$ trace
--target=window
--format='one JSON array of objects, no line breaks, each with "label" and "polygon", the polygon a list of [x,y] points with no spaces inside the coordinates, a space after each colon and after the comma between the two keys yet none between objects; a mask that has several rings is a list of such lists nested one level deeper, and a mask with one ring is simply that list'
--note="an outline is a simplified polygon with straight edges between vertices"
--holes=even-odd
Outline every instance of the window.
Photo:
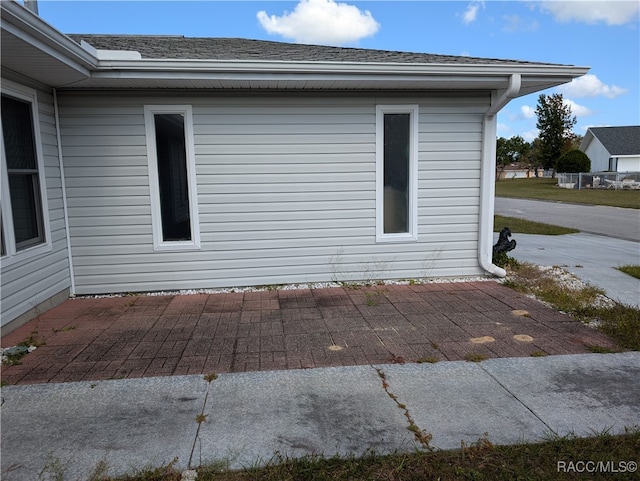
[{"label": "window", "polygon": [[411,106],[376,106],[376,146],[377,170],[376,201],[377,216],[376,235],[378,241],[417,241],[417,191],[418,107],[412,104]]},{"label": "window", "polygon": [[145,111],[150,187],[152,203],[152,217],[154,244],[156,250],[198,249],[200,245],[196,196],[195,165],[191,106],[146,106]]},{"label": "window", "polygon": [[40,145],[39,125],[37,110],[33,107],[37,104],[35,91],[4,80],[1,98],[2,149],[2,215],[0,215],[1,237],[1,255],[12,256],[39,246],[50,249],[48,229],[48,214],[44,181],[41,175],[44,171]]}]

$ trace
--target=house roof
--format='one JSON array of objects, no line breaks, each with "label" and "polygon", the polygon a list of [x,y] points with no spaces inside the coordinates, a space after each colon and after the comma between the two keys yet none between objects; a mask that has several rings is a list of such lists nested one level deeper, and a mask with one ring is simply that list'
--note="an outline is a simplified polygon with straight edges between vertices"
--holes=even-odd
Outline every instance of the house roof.
[{"label": "house roof", "polygon": [[[231,38],[194,38],[179,36],[118,35],[65,35],[15,1],[1,1],[0,7],[2,14],[0,47],[2,67],[59,89],[184,89],[382,91],[465,90],[495,92],[509,91],[510,99],[566,83],[588,72],[587,67],[523,61],[310,45]],[[519,89],[509,89],[517,84]]]},{"label": "house roof", "polygon": [[212,38],[153,35],[109,35],[87,34],[68,34],[67,36],[79,43],[86,42],[96,49],[103,50],[134,51],[140,53],[142,59],[195,59],[244,61],[251,60],[322,62],[391,63],[408,64],[481,64],[504,65],[545,65],[537,62],[431,54],[423,53],[312,45],[237,38]]},{"label": "house roof", "polygon": [[591,136],[597,138],[607,150],[611,156],[640,155],[640,126],[620,126],[616,127],[590,127],[580,149],[585,150],[592,139]]}]

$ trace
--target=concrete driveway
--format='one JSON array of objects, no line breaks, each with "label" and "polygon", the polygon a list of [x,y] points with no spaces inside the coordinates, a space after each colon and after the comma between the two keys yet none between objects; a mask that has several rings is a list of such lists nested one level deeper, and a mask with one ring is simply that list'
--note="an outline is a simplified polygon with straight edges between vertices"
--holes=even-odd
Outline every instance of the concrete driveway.
[{"label": "concrete driveway", "polygon": [[517,248],[510,252],[510,256],[520,261],[528,262],[538,265],[559,266],[572,273],[585,282],[603,289],[608,297],[626,305],[640,306],[640,280],[619,271],[616,267],[629,264],[640,265],[640,243],[585,233],[556,236],[515,234],[511,237],[517,241]]},{"label": "concrete driveway", "polygon": [[517,241],[517,248],[509,254],[518,260],[541,265],[560,266],[587,282],[604,290],[608,297],[625,304],[635,306],[640,305],[640,281],[615,269],[621,266],[631,264],[640,265],[640,210],[601,206],[591,206],[522,199],[498,198],[495,203],[495,214],[579,229],[581,233],[557,236],[514,234],[512,238]]}]

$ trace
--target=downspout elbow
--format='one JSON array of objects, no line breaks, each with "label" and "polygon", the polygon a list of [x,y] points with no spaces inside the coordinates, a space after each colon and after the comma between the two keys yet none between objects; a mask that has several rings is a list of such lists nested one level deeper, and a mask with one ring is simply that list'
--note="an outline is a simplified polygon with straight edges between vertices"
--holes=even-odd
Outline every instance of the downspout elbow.
[{"label": "downspout elbow", "polygon": [[512,74],[510,77],[507,89],[493,102],[491,104],[485,115],[485,119],[493,117],[511,100],[519,94],[522,82],[521,78],[521,74]]}]

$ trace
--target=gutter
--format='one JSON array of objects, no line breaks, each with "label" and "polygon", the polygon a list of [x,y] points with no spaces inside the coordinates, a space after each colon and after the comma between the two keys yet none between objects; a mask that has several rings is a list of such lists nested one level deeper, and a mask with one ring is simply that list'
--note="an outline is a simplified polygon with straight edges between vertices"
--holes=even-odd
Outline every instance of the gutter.
[{"label": "gutter", "polygon": [[61,59],[65,63],[88,77],[93,69],[97,68],[97,59],[75,42],[43,20],[31,10],[14,1],[7,1],[1,0],[2,20],[2,29],[36,47],[47,54]]},{"label": "gutter", "polygon": [[480,204],[479,223],[478,258],[481,267],[486,271],[498,277],[505,278],[506,271],[492,263],[493,220],[495,199],[496,138],[497,132],[497,114],[509,101],[518,96],[521,88],[521,74],[511,74],[507,90],[502,91],[501,95],[497,98],[493,95],[491,104],[483,117],[483,132],[481,166]]},{"label": "gutter", "polygon": [[241,73],[257,73],[346,74],[437,75],[458,75],[466,78],[471,75],[493,78],[500,77],[505,80],[515,72],[532,77],[538,76],[543,80],[552,77],[557,79],[558,84],[563,83],[570,79],[584,74],[587,68],[560,64],[535,64],[513,63],[499,64],[465,63],[414,63],[334,61],[321,61],[249,60],[176,59],[133,58],[141,55],[137,52],[125,52],[94,49],[90,44],[83,42],[83,48],[97,59],[96,71],[184,72]]}]

